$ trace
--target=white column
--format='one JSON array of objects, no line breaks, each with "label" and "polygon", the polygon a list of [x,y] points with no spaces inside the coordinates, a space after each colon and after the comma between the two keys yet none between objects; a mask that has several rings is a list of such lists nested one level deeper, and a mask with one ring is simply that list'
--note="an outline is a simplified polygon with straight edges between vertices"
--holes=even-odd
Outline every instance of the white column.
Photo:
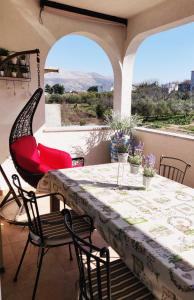
[{"label": "white column", "polygon": [[133,70],[135,54],[127,54],[124,58],[124,60],[122,65],[119,70],[117,69],[115,73],[114,80],[115,78],[114,85],[114,92],[113,107],[114,111],[122,116],[130,116],[131,112],[131,96],[132,90]]}]

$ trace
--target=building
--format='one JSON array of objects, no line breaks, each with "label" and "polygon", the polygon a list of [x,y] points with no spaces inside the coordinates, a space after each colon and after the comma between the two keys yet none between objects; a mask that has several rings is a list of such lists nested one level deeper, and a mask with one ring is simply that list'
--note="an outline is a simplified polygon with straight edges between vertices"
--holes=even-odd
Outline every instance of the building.
[{"label": "building", "polygon": [[169,94],[174,91],[178,91],[178,82],[170,82],[165,84],[164,85],[163,83],[162,88],[166,89]]},{"label": "building", "polygon": [[193,94],[194,92],[194,71],[191,71],[191,83],[190,90]]},{"label": "building", "polygon": [[191,80],[186,80],[178,84],[178,91],[181,92],[190,92],[191,88]]}]

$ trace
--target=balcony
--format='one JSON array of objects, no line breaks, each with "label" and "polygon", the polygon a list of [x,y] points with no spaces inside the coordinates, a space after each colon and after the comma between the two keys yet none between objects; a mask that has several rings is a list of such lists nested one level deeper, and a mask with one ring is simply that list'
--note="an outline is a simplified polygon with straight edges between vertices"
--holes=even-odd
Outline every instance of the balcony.
[{"label": "balcony", "polygon": [[[1,46],[13,51],[19,51],[39,48],[41,53],[40,74],[41,85],[44,86],[44,65],[48,52],[53,44],[62,37],[71,33],[82,34],[93,39],[103,48],[110,60],[114,71],[114,93],[113,106],[115,111],[122,115],[130,114],[133,67],[134,59],[138,47],[144,39],[152,34],[190,22],[194,21],[194,10],[193,1],[189,0],[167,1],[161,0],[153,1],[136,1],[130,4],[124,0],[118,3],[112,0],[110,4],[97,2],[97,7],[88,0],[81,4],[77,1],[59,1],[60,3],[67,2],[71,5],[81,5],[84,10],[96,10],[95,18],[75,12],[60,12],[44,7],[45,3],[50,1],[40,1],[45,10],[40,9],[40,3],[36,1],[23,1],[3,1],[0,21],[2,33],[1,38]],[[84,156],[86,165],[104,164],[110,162],[109,144],[111,132],[106,126],[102,127],[47,128],[43,127],[45,106],[43,98],[34,120],[34,131],[36,135],[37,141],[49,146],[70,152],[73,157]],[[0,238],[0,247],[3,246],[3,264],[6,271],[1,277],[2,300],[30,300],[35,277],[37,250],[31,246],[27,254],[18,283],[13,283],[12,279],[27,236],[27,229],[8,224],[2,220],[2,241]],[[31,74],[31,81],[0,80],[0,100],[1,104],[0,117],[0,129],[1,135],[0,154],[1,162],[9,179],[15,171],[11,161],[8,157],[9,153],[8,144],[10,129],[17,115],[27,100],[37,87],[37,79],[36,74],[37,66],[33,56],[30,60]],[[44,262],[37,295],[37,300],[52,299],[58,300],[62,299],[71,300],[75,299],[78,275],[75,256],[73,262],[69,261],[68,247],[49,250]],[[187,173],[184,183],[190,187],[194,188],[194,137],[140,128],[136,128],[136,136],[145,144],[145,154],[154,153],[157,159],[156,168],[159,164],[159,158],[162,154],[182,158],[189,162],[192,166]],[[49,212],[49,199],[39,203],[41,212]],[[96,231],[93,238],[97,245],[102,246],[107,245]],[[7,187],[1,176],[0,183],[1,190],[5,191]],[[114,16],[102,19],[106,14]]]}]

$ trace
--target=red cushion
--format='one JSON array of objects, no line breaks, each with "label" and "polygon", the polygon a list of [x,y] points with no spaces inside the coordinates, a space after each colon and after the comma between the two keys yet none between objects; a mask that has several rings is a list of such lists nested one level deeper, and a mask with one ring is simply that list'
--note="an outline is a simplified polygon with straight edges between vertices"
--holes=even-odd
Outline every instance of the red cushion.
[{"label": "red cushion", "polygon": [[39,173],[47,173],[47,172],[52,170],[52,168],[50,166],[42,164],[40,164],[38,168],[39,169]]},{"label": "red cushion", "polygon": [[63,151],[45,146],[39,143],[38,145],[38,149],[40,152],[40,161],[41,165],[46,165],[50,167],[50,169],[56,169],[71,168],[72,166],[72,160],[70,154],[64,151]]},{"label": "red cushion", "polygon": [[11,149],[13,152],[16,160],[19,165],[20,166],[26,170],[27,170],[34,173],[39,173],[39,169],[38,168],[40,163],[40,159],[35,138],[34,137],[30,135],[31,136],[25,136],[18,139],[11,145]]}]

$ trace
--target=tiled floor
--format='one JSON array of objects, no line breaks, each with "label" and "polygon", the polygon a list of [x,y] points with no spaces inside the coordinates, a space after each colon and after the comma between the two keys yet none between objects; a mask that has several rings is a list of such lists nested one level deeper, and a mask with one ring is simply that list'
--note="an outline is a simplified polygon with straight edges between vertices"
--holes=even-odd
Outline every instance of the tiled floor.
[{"label": "tiled floor", "polygon": [[[23,249],[26,239],[28,230],[20,227],[2,222],[3,244],[3,249],[5,272],[2,278],[2,300],[30,300],[31,298],[36,272],[36,266],[37,250],[34,246],[30,245],[23,263],[20,275],[19,275],[17,283],[13,282],[13,277]],[[69,260],[68,246],[64,247],[61,247],[50,249],[44,258],[37,293],[36,300],[72,300],[76,299],[76,290],[78,275],[78,273],[75,254],[73,262]],[[104,246],[105,243],[96,231],[93,235],[93,241],[100,246]]]}]

